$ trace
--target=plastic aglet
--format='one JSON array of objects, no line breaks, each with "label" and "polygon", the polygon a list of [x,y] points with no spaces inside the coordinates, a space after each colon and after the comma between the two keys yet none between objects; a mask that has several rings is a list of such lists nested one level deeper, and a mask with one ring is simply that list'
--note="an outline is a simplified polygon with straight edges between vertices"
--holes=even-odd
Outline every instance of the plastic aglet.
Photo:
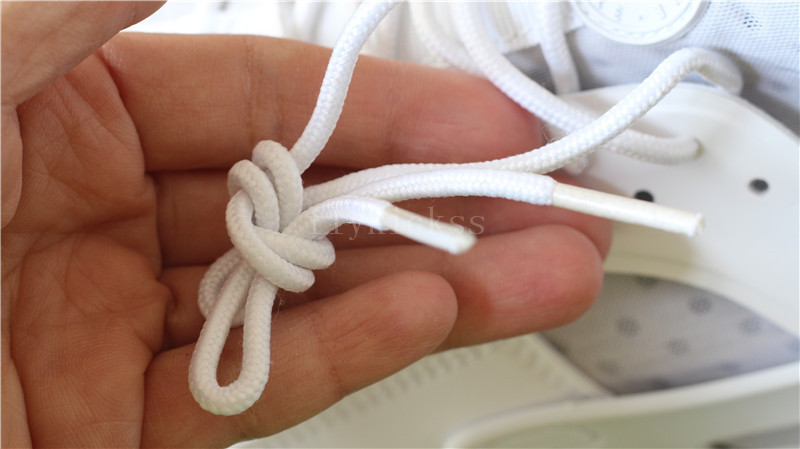
[{"label": "plastic aglet", "polygon": [[471,231],[460,226],[429,219],[394,206],[389,206],[384,211],[380,219],[381,225],[388,229],[418,242],[455,254],[460,254],[470,249],[476,243],[476,237]]},{"label": "plastic aglet", "polygon": [[652,228],[692,236],[699,234],[703,230],[704,220],[702,215],[636,199],[619,196],[564,184],[557,184],[554,189],[552,202],[554,206],[627,223],[646,226]]}]

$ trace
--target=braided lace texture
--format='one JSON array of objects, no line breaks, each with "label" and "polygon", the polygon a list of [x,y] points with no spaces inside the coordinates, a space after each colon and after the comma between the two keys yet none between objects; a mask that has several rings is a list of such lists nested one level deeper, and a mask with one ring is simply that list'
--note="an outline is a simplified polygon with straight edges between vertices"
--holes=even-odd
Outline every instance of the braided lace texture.
[{"label": "braided lace texture", "polygon": [[[696,70],[713,83],[736,93],[742,86],[736,67],[716,53],[697,48],[681,49],[666,59],[635,90],[597,119],[577,110],[523,75],[493,46],[482,20],[478,4],[452,4],[460,44],[436,33],[425,3],[413,4],[412,14],[421,36],[432,49],[466,71],[483,74],[512,99],[569,135],[541,148],[503,159],[470,164],[398,164],[360,171],[323,184],[302,189],[301,175],[319,154],[333,132],[342,109],[359,52],[372,31],[398,2],[369,2],[361,5],[347,24],[332,53],[311,120],[290,152],[280,143],[265,141],[256,145],[251,160],[240,161],[230,170],[228,188],[231,196],[226,213],[227,228],[234,247],[211,266],[199,286],[199,308],[207,319],[199,336],[189,369],[189,387],[201,407],[217,415],[241,414],[260,398],[269,376],[271,312],[278,288],[299,293],[314,284],[313,270],[329,267],[336,256],[326,234],[343,223],[355,223],[381,230],[388,230],[455,254],[469,250],[476,237],[464,228],[430,220],[395,207],[390,203],[409,199],[455,196],[499,197],[540,205],[550,205],[693,236],[702,226],[701,215],[558,183],[544,174],[587,155],[601,146],[655,162],[673,163],[695,156],[698,144],[692,139],[654,137],[625,130],[662,99],[684,77]],[[543,27],[542,44],[549,66],[556,76],[567,78],[556,87],[563,93],[580,88],[562,36],[543,36],[562,31],[552,23]],[[243,325],[243,357],[239,378],[229,385],[219,386],[216,375],[221,353],[231,327]],[[558,8],[542,5],[542,17],[549,21],[560,21]]]}]

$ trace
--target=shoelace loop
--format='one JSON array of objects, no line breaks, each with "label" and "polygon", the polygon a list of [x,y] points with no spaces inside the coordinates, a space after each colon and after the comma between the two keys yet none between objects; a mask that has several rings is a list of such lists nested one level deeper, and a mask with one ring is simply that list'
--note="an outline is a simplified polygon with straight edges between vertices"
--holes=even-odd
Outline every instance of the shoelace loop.
[{"label": "shoelace loop", "polygon": [[[213,263],[199,285],[198,303],[201,312],[207,319],[199,337],[190,365],[189,386],[194,397],[203,408],[215,414],[228,415],[240,413],[248,408],[260,397],[269,376],[271,315],[278,288],[299,293],[314,284],[313,270],[326,268],[335,260],[334,248],[325,235],[340,224],[352,222],[383,230],[390,230],[429,245],[455,253],[466,251],[474,244],[475,236],[460,227],[428,220],[400,209],[380,197],[385,196],[396,200],[396,192],[380,190],[380,182],[362,189],[364,196],[340,195],[303,210],[302,178],[294,158],[280,143],[265,141],[256,145],[251,159],[237,162],[229,171],[228,186],[230,196],[226,216],[228,232],[235,247]],[[228,386],[220,386],[216,376],[221,354],[230,329],[244,325],[242,366],[239,378]],[[405,192],[427,191],[425,180],[404,188]]]},{"label": "shoelace loop", "polygon": [[[305,290],[313,284],[314,276],[311,270],[325,268],[333,262],[335,256],[333,247],[323,234],[286,232],[288,224],[294,222],[302,210],[303,196],[302,180],[296,163],[285,147],[273,141],[264,141],[255,146],[251,160],[240,161],[229,171],[228,188],[231,197],[226,212],[226,222],[234,247],[211,266],[200,284],[198,301],[200,309],[207,321],[200,335],[190,367],[190,389],[200,404],[213,413],[227,415],[239,413],[248,407],[261,395],[269,374],[270,353],[269,348],[272,306],[278,288],[297,292]],[[230,328],[245,324],[242,365],[239,378],[230,385],[220,387],[216,377],[221,353]]]}]

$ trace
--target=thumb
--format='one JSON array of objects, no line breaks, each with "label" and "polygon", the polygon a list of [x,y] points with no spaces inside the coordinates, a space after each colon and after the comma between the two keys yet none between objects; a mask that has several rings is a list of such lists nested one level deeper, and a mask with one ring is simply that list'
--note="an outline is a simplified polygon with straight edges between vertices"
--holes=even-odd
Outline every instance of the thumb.
[{"label": "thumb", "polygon": [[2,91],[2,226],[6,225],[14,215],[20,196],[22,181],[22,146],[16,109],[19,104],[30,98],[54,80],[67,72],[100,47],[119,31],[145,18],[161,6],[163,2],[2,2],[2,37],[0,41]]},{"label": "thumb", "polygon": [[45,86],[74,67],[121,30],[141,20],[151,14],[161,6],[163,2],[2,2],[2,79],[3,105],[12,104],[17,105],[31,97]]}]

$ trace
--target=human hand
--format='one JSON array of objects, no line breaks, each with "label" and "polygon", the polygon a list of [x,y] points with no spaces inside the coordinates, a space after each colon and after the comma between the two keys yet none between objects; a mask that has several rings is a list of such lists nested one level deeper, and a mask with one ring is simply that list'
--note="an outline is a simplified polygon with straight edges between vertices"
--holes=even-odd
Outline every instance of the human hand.
[{"label": "human hand", "polygon": [[[484,342],[557,326],[577,317],[592,301],[601,283],[601,262],[610,242],[607,222],[570,212],[494,199],[462,198],[405,202],[403,208],[473,226],[482,237],[468,254],[453,256],[388,235],[348,227],[330,237],[338,249],[335,265],[318,273],[315,285],[304,294],[279,294],[283,303],[273,323],[271,378],[260,401],[245,413],[224,418],[201,410],[187,389],[188,364],[203,321],[196,304],[197,285],[208,265],[231,245],[225,233],[226,171],[235,162],[249,157],[254,143],[268,138],[290,146],[299,136],[313,108],[329,52],[310,45],[264,38],[233,36],[120,35],[99,47],[118,31],[153,11],[156,3],[38,3],[3,3],[2,150],[2,368],[3,446],[127,447],[132,446],[219,446],[280,431],[317,413],[347,394],[387,376],[433,351]],[[541,143],[540,126],[488,83],[466,75],[364,57],[359,61],[341,120],[331,140],[306,177],[307,185],[360,168],[400,162],[458,162],[491,159],[528,150]],[[230,343],[219,366],[221,383],[236,377],[241,353],[237,343]],[[234,329],[230,342],[242,336]]]}]

